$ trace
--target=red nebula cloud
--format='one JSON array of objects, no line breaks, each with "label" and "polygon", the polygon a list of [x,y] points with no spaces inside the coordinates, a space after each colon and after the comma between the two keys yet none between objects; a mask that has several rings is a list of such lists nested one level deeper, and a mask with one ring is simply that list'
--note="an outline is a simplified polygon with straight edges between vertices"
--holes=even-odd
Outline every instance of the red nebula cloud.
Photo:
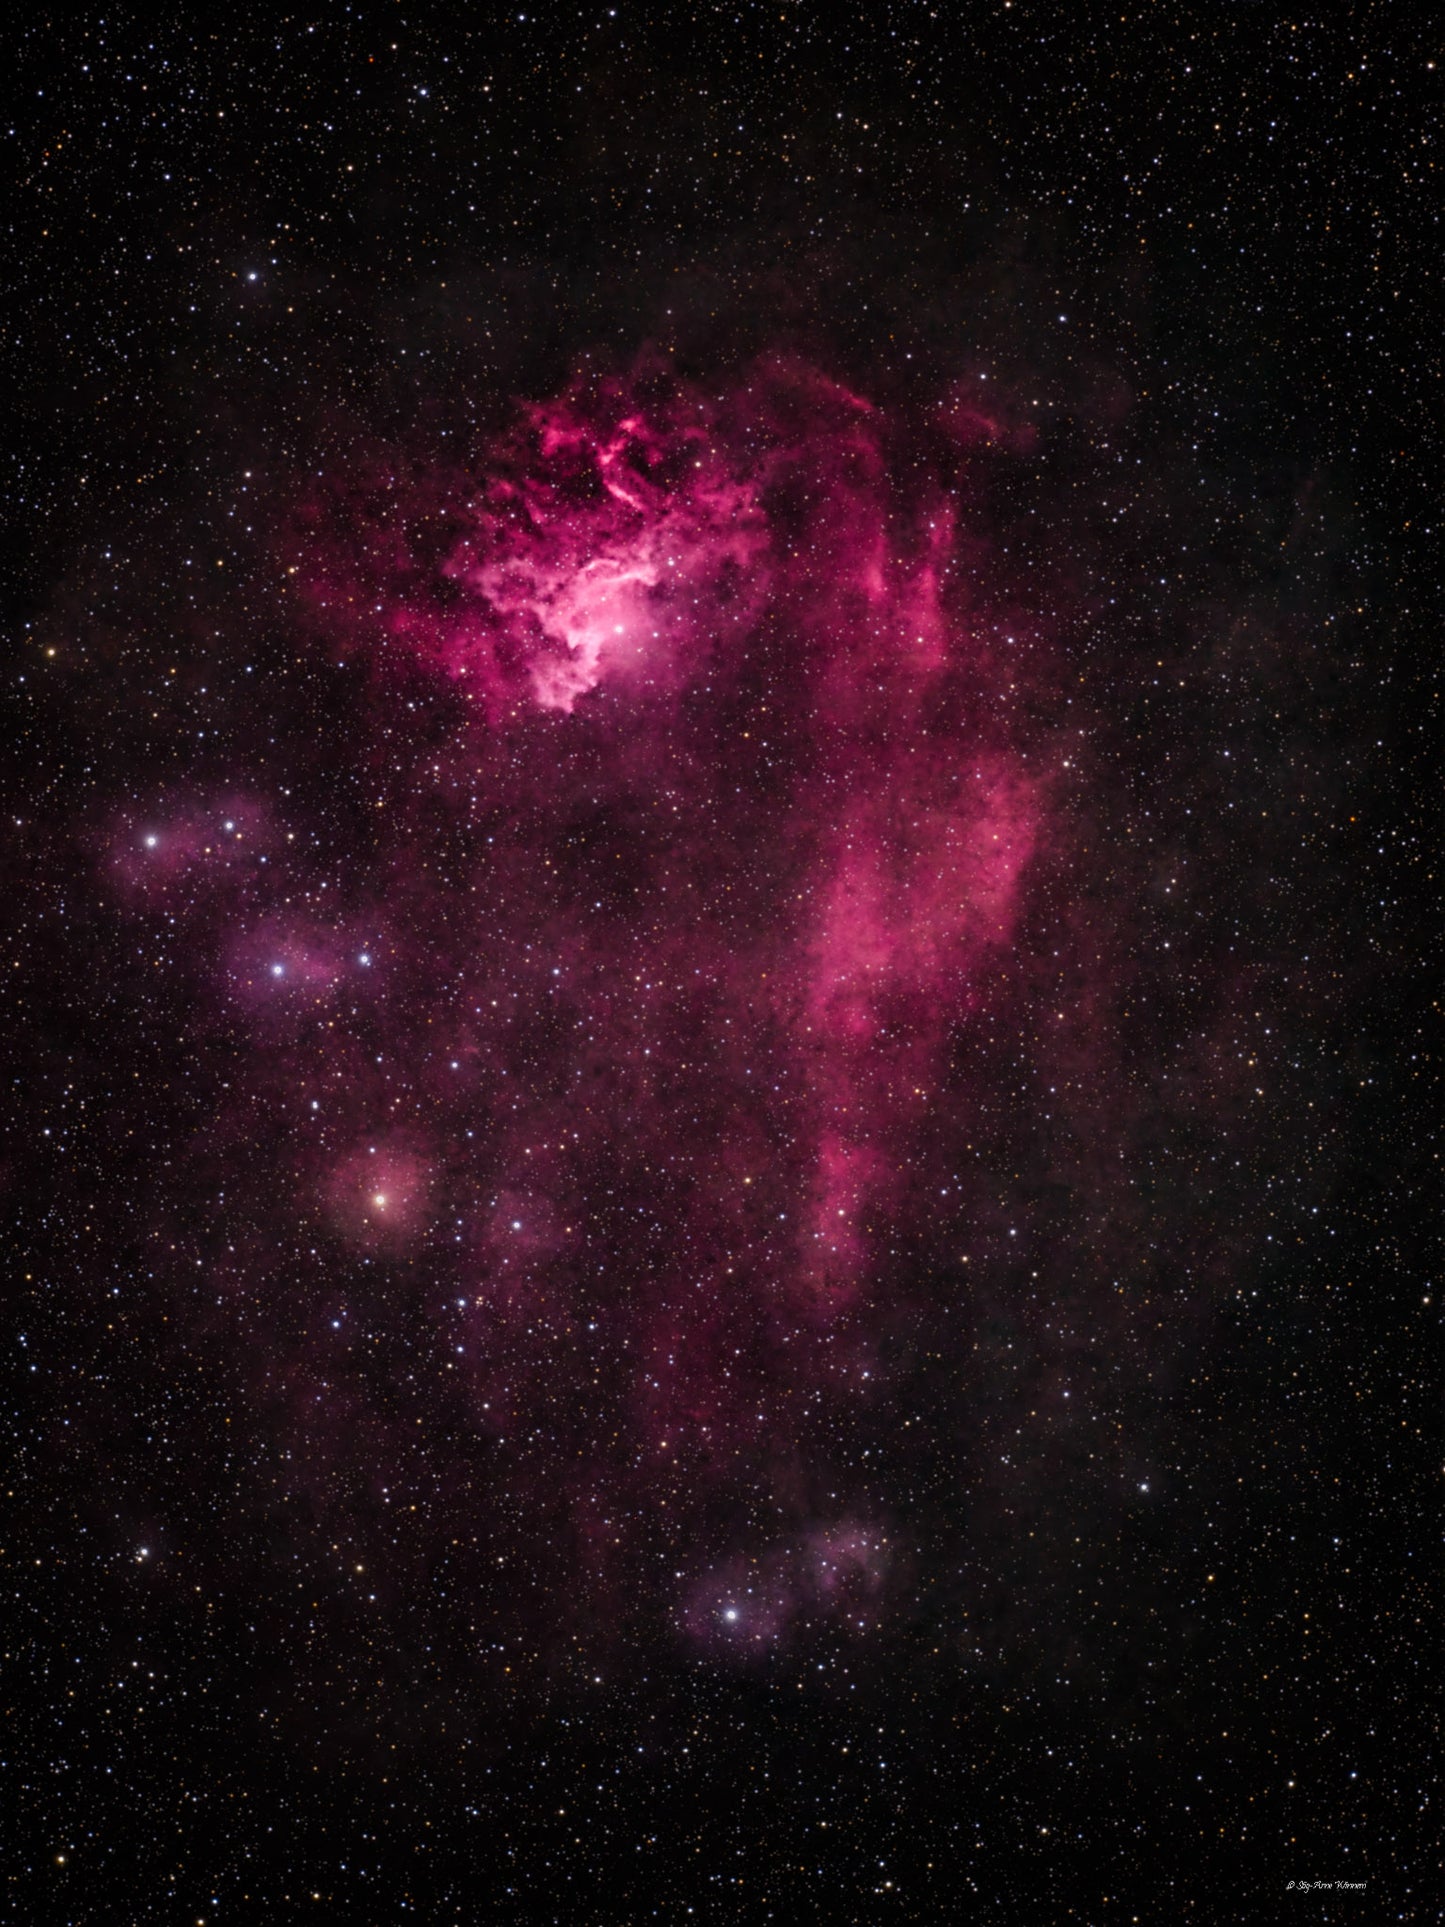
[{"label": "red nebula cloud", "polygon": [[265,859],[274,860],[280,839],[268,808],[247,795],[225,794],[217,797],[156,806],[146,814],[131,812],[108,826],[104,839],[108,872],[121,897],[150,906],[207,895],[234,896],[243,892]]},{"label": "red nebula cloud", "polygon": [[227,976],[236,993],[247,1001],[272,1006],[301,994],[315,1001],[335,986],[354,957],[356,949],[333,932],[268,919],[258,927],[236,938],[227,967]]},{"label": "red nebula cloud", "polygon": [[[429,688],[440,717],[379,831],[371,900],[385,899],[391,940],[382,1071],[357,1071],[356,1102],[415,1118],[435,1156],[382,1142],[344,1155],[325,1182],[331,1215],[353,1242],[393,1248],[434,1214],[456,1266],[447,1371],[472,1399],[475,1425],[541,1436],[562,1405],[599,1436],[574,1448],[580,1542],[595,1538],[608,1484],[674,1478],[671,1519],[725,1488],[749,1453],[780,1471],[796,1459],[799,1388],[823,1386],[854,1405],[870,1396],[875,1316],[897,1291],[899,1240],[932,1236],[936,1206],[918,1221],[921,1175],[965,1135],[977,1094],[960,1068],[957,1037],[1007,953],[1048,801],[1013,728],[1020,670],[974,602],[962,559],[976,452],[941,433],[926,461],[884,412],[810,367],[776,361],[706,390],[647,363],[624,377],[582,379],[448,471],[377,453],[305,503],[292,553],[320,632],[370,665],[369,699],[393,769],[405,767],[393,727]],[[860,1528],[818,1533],[797,1514],[798,1550],[754,1572],[746,1638],[784,1638],[801,1613],[879,1592],[895,1565]],[[277,922],[240,939],[230,970],[257,1008],[328,1000],[353,966],[342,938]],[[330,1103],[347,1059],[339,1016],[323,1047]],[[693,1633],[718,1610],[720,1579],[683,1614]]]},{"label": "red nebula cloud", "polygon": [[877,1624],[879,1604],[896,1559],[887,1532],[849,1519],[832,1526],[806,1528],[799,1543],[771,1547],[756,1554],[734,1556],[689,1586],[678,1612],[679,1627],[689,1644],[712,1657],[746,1662],[762,1659],[800,1629],[820,1626],[859,1636]]},{"label": "red nebula cloud", "polygon": [[351,1242],[366,1247],[393,1247],[407,1243],[424,1227],[427,1218],[430,1171],[428,1161],[412,1149],[384,1141],[372,1141],[355,1147],[328,1170],[321,1187],[331,1223]]}]

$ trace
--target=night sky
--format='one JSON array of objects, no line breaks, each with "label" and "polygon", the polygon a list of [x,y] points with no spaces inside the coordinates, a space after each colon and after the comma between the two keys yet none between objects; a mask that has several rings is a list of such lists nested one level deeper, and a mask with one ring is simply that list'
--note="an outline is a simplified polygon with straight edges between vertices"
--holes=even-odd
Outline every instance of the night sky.
[{"label": "night sky", "polygon": [[1419,1920],[1439,1896],[1431,1796],[1436,1318],[1426,1240],[1439,1200],[1428,1069],[1439,586],[1439,82],[1425,13],[1386,5],[773,5],[80,10],[12,29],[6,76],[4,981],[8,992],[3,1811],[8,1918],[63,1923]]}]

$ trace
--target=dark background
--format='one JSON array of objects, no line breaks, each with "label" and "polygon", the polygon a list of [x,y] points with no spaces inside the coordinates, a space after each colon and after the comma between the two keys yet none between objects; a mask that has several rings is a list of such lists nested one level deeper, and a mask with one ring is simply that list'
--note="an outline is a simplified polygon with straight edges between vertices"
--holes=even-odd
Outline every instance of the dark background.
[{"label": "dark background", "polygon": [[[6,208],[7,730],[3,928],[13,1076],[1,1175],[12,1220],[5,1498],[5,1882],[17,1920],[802,1919],[1419,1918],[1439,1880],[1426,1735],[1437,1663],[1424,1498],[1436,1316],[1422,1246],[1435,1214],[1424,937],[1438,778],[1428,727],[1437,678],[1438,80],[1425,14],[1389,7],[1061,6],[325,8],[310,16],[90,10],[10,30]],[[1039,1444],[1023,1501],[991,1489],[980,1451],[955,1486],[903,1450],[893,1494],[931,1575],[964,1569],[983,1632],[975,1664],[939,1635],[952,1581],[920,1582],[840,1703],[797,1662],[739,1675],[682,1659],[660,1636],[621,1642],[601,1693],[581,1695],[540,1652],[524,1681],[482,1676],[422,1600],[376,1618],[340,1602],[315,1632],[298,1608],[329,1526],[284,1488],[274,1424],[219,1320],[207,1325],[177,1279],[207,1234],[189,1148],[227,1074],[227,1038],[199,1031],[185,956],[160,992],[109,927],[94,841],[108,810],[214,773],[287,774],[317,804],[347,777],[344,700],[300,653],[235,510],[237,468],[255,472],[259,528],[311,467],[388,437],[436,454],[562,383],[584,353],[625,361],[653,341],[705,382],[780,346],[805,353],[908,413],[975,362],[1074,425],[994,476],[987,514],[1019,605],[1049,612],[1098,741],[1096,785],[1033,915],[1064,899],[1112,931],[1110,1128],[1129,1136],[1133,1195],[1106,1194],[1100,1270],[1150,1276],[1159,1316],[1102,1326],[1116,1410],[1163,1481],[1156,1504],[1108,1508],[1078,1470]],[[1175,1008],[1118,910],[1182,851],[1198,866],[1197,1003]],[[1260,1106],[1204,1070],[1161,1096],[1173,1042],[1227,982],[1273,1038]],[[1053,1189],[1048,1142],[1005,1120],[998,1139],[1066,1250],[1088,1242]],[[948,1407],[950,1362],[925,1331],[892,1332],[911,1410]],[[1102,422],[1138,474],[1127,538],[1103,512],[1089,438]],[[242,633],[261,673],[196,736],[200,690]],[[132,1552],[159,1518],[194,1545],[199,1581],[157,1581]],[[1014,1393],[975,1365],[965,1439],[1016,1418]],[[1090,827],[1123,812],[1147,848],[1082,862]],[[1038,1346],[1034,1323],[980,1311],[984,1344]],[[134,696],[151,664],[179,650],[169,706]],[[202,543],[234,572],[192,588],[180,560]],[[1214,1173],[1201,1193],[1169,1158],[1189,1142]],[[1289,1880],[1364,1881],[1364,1893],[1286,1893]]]}]

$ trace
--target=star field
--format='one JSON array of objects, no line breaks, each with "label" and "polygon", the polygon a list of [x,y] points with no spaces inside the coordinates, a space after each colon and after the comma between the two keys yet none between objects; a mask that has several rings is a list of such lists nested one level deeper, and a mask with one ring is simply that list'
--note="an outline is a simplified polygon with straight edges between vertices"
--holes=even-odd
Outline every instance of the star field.
[{"label": "star field", "polygon": [[25,28],[10,77],[8,739],[3,939],[13,1071],[2,1176],[13,1229],[4,1557],[7,1891],[17,1920],[875,1921],[1417,1918],[1432,1887],[1426,1507],[1433,1175],[1426,1023],[1435,697],[1438,72],[1420,25],[1376,9],[1063,8],[339,9],[213,22],[111,10]]}]

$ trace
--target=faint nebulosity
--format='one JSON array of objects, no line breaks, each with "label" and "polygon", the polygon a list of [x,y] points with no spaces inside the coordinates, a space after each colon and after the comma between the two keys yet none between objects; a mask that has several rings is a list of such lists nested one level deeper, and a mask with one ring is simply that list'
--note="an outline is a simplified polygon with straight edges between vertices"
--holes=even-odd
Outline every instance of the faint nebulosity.
[{"label": "faint nebulosity", "polygon": [[1418,1905],[1423,1732],[1408,1674],[1422,1619],[1423,1168],[1417,903],[1426,853],[1419,669],[1430,509],[1415,417],[1426,271],[1399,224],[1422,197],[1427,57],[1403,25],[1158,10],[1092,19],[1019,3],[965,21],[915,8],[745,16],[618,13],[249,23],[224,42],[118,17],[31,31],[13,113],[22,245],[11,492],[28,551],[9,601],[14,723],[6,918],[16,1070],[4,1182],[15,1230],[9,1618],[14,1905],[24,1918],[470,1920],[1125,1918],[1278,1912],[1305,1880],[1323,1917]]}]

